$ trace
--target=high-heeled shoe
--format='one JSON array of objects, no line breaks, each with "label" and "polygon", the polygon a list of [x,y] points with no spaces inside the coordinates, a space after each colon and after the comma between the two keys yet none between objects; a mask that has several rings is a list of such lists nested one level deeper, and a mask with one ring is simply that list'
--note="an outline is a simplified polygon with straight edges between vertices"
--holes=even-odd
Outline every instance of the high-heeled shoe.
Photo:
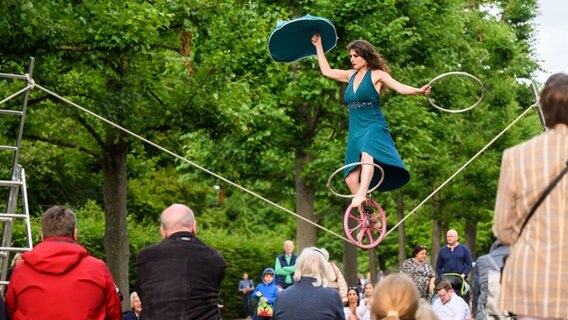
[{"label": "high-heeled shoe", "polygon": [[364,196],[356,196],[352,199],[351,204],[354,207],[358,207],[368,199]]}]

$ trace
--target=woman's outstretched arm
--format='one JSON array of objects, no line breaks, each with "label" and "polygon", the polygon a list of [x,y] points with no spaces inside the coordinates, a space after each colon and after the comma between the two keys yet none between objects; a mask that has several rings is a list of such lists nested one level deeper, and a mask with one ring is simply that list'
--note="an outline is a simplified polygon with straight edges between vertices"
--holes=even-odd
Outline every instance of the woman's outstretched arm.
[{"label": "woman's outstretched arm", "polygon": [[431,85],[425,85],[420,88],[416,88],[399,82],[390,76],[390,74],[381,70],[376,70],[379,76],[379,81],[391,89],[401,94],[406,95],[429,95],[431,89]]},{"label": "woman's outstretched arm", "polygon": [[333,79],[340,82],[349,82],[349,77],[351,72],[347,70],[333,69],[330,66],[325,56],[322,43],[321,38],[318,34],[314,34],[312,38],[312,42],[316,49],[318,62],[320,70],[325,77]]}]

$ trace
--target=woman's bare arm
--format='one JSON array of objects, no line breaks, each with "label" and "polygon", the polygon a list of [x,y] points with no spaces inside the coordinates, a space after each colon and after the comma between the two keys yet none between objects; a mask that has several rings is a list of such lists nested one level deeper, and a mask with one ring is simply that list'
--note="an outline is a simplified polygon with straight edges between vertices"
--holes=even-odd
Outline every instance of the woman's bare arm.
[{"label": "woman's bare arm", "polygon": [[318,34],[314,34],[312,38],[312,42],[316,49],[318,62],[320,70],[325,77],[330,78],[337,81],[348,83],[350,75],[354,72],[349,70],[333,69],[330,66],[325,56],[322,43],[321,38]]}]

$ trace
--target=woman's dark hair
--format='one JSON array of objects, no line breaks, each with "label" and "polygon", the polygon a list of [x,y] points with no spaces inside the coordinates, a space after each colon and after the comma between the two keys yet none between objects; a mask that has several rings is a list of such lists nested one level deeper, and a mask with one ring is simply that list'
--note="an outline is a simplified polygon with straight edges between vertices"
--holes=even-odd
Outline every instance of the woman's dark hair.
[{"label": "woman's dark hair", "polygon": [[[354,287],[349,287],[347,291],[347,294],[349,294],[349,291],[355,291],[357,296],[357,306],[361,305],[360,304],[360,292],[358,287],[352,286]],[[348,301],[344,303],[347,308],[349,305],[349,301]]]},{"label": "woman's dark hair", "polygon": [[541,106],[545,121],[547,127],[552,128],[560,123],[568,125],[568,75],[563,73],[557,73],[549,77],[545,84],[540,96],[539,102]]},{"label": "woman's dark hair", "polygon": [[414,257],[416,257],[418,253],[422,251],[422,250],[426,250],[427,252],[427,247],[423,245],[417,245],[414,249],[412,255]]},{"label": "woman's dark hair", "polygon": [[370,69],[373,70],[379,69],[388,73],[390,73],[391,70],[387,63],[386,59],[376,50],[372,44],[365,40],[355,40],[350,42],[347,47],[349,50],[353,50],[367,62]]},{"label": "woman's dark hair", "polygon": [[[354,50],[356,54],[363,58],[367,63],[369,69],[374,70],[378,69],[390,73],[391,70],[385,58],[376,50],[372,44],[365,40],[355,40],[350,42],[347,46],[348,50]],[[381,94],[386,90],[386,86],[381,87]]]}]

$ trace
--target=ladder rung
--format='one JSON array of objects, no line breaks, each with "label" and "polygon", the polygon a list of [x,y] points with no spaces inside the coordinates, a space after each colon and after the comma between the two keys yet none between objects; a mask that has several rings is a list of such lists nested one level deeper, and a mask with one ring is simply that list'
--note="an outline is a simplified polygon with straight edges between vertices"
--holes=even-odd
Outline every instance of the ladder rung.
[{"label": "ladder rung", "polygon": [[24,214],[5,213],[4,213],[0,213],[0,219],[5,218],[25,218],[28,217]]},{"label": "ladder rung", "polygon": [[23,115],[23,111],[11,110],[4,109],[0,109],[0,114],[9,115],[14,115],[21,116]]},{"label": "ladder rung", "polygon": [[0,251],[18,252],[25,252],[30,251],[30,248],[20,247],[0,247]]},{"label": "ladder rung", "polygon": [[20,181],[2,180],[0,180],[0,186],[8,187],[17,186],[21,186],[22,184],[22,182]]},{"label": "ladder rung", "polygon": [[17,151],[18,148],[14,146],[10,146],[0,145],[0,150],[4,150]]}]

